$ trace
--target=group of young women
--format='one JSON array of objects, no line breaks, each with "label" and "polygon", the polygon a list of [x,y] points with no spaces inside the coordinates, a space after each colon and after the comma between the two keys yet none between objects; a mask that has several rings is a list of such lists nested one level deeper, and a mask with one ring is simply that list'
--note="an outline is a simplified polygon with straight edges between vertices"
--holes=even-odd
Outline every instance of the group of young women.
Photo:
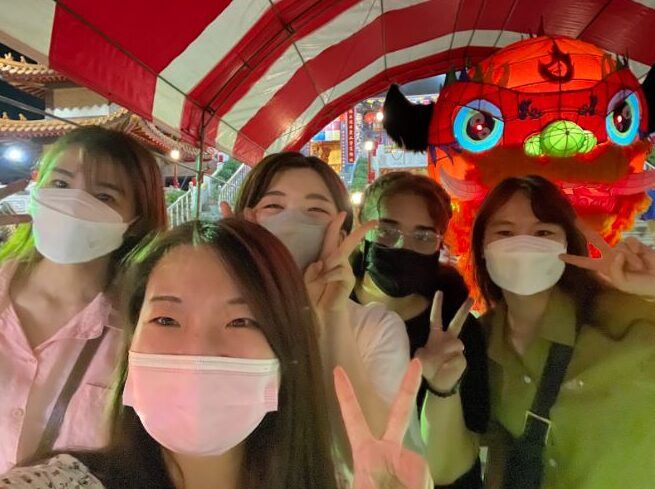
[{"label": "group of young women", "polygon": [[[474,488],[487,487],[547,489],[648,488],[655,477],[655,423],[651,415],[655,395],[655,251],[632,239],[613,248],[578,221],[569,203],[554,185],[539,177],[510,178],[489,193],[475,220],[471,253],[487,313],[476,320],[463,278],[440,257],[451,211],[450,199],[439,185],[425,177],[403,173],[385,175],[368,187],[354,230],[348,192],[336,174],[321,160],[296,153],[270,154],[251,170],[233,210],[222,204],[223,219],[215,223],[194,222],[167,231],[160,175],[154,157],[127,135],[100,128],[82,128],[64,137],[44,154],[30,205],[31,223],[20,225],[0,254],[0,489],[89,488],[206,489],[287,488]],[[601,258],[588,258],[588,240],[599,250]]]}]

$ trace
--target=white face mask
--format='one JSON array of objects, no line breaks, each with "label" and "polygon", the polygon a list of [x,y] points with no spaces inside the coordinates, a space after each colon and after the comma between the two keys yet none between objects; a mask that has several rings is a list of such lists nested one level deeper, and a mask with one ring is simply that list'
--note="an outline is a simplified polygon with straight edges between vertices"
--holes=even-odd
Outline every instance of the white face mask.
[{"label": "white face mask", "polygon": [[42,188],[33,190],[28,211],[32,217],[35,245],[40,254],[52,262],[63,264],[85,263],[106,255],[120,247],[123,241],[123,235],[129,226],[116,211],[83,190],[73,189]]},{"label": "white face mask", "polygon": [[532,295],[550,289],[560,280],[565,268],[565,263],[558,258],[560,254],[566,253],[566,245],[549,239],[525,235],[521,235],[495,241],[487,245],[484,250],[484,254],[487,270],[493,282],[502,289],[520,295]]},{"label": "white face mask", "polygon": [[319,258],[328,224],[327,222],[318,222],[300,211],[296,210],[285,210],[273,215],[259,220],[260,224],[277,237],[288,249],[299,267],[303,270],[310,264],[314,262]]},{"label": "white face mask", "polygon": [[161,445],[176,453],[198,456],[220,455],[241,443],[256,429],[266,414],[277,410],[280,377],[278,359],[262,360],[218,357],[146,354],[130,352],[127,378],[123,398],[123,404],[134,408],[146,431]]}]

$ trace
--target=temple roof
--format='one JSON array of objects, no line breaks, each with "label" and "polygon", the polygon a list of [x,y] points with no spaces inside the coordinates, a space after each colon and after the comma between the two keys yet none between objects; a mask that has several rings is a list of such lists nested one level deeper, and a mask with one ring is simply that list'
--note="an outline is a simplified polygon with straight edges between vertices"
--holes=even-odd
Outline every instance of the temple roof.
[{"label": "temple roof", "polygon": [[11,53],[5,53],[0,59],[0,78],[19,89],[38,97],[42,98],[45,94],[45,85],[52,83],[56,83],[68,81],[68,79],[54,70],[44,65],[28,62],[22,55],[19,60],[14,59]]},{"label": "temple roof", "polygon": [[57,138],[74,129],[77,125],[98,125],[123,131],[133,136],[146,146],[160,153],[167,154],[172,148],[177,148],[181,154],[180,160],[190,160],[195,158],[198,150],[191,145],[174,139],[160,130],[152,124],[122,108],[106,116],[82,118],[76,118],[74,124],[55,119],[28,120],[22,115],[18,120],[10,119],[5,112],[0,119],[0,138],[32,139],[37,138]]},{"label": "temple roof", "polygon": [[[0,137],[24,138],[55,138],[63,135],[75,128],[74,124],[55,119],[27,120],[23,115],[17,120],[9,118],[5,112],[0,119]],[[75,119],[76,123],[82,125],[100,125],[105,127],[120,128],[130,116],[129,112],[122,108],[107,116],[84,118]]]},{"label": "temple roof", "polygon": [[[129,133],[148,147],[164,154],[176,147],[181,153],[181,160],[192,160],[197,153],[197,149],[190,144],[178,140],[164,133],[153,124],[121,108],[106,116],[75,118],[75,123],[81,125],[99,125],[105,127],[117,129]],[[49,83],[58,83],[70,81],[65,77],[54,70],[42,64],[28,62],[22,55],[19,60],[14,59],[11,53],[6,53],[0,59],[0,78],[21,90],[39,97],[44,97]],[[28,120],[20,114],[19,119],[10,119],[5,112],[0,118],[0,138],[16,138],[20,139],[43,138],[57,138],[74,129],[77,125],[54,119]]]}]

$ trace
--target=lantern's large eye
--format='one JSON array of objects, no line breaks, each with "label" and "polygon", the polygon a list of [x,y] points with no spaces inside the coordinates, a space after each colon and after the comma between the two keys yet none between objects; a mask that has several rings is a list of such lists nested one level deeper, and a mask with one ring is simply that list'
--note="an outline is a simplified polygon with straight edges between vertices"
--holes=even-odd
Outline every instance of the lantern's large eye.
[{"label": "lantern's large eye", "polygon": [[608,136],[614,143],[625,146],[631,144],[637,136],[640,119],[640,109],[638,97],[635,93],[628,90],[622,90],[617,93],[612,98],[608,106],[608,113],[606,117],[606,128]]},{"label": "lantern's large eye", "polygon": [[504,124],[501,111],[497,106],[488,101],[481,99],[476,99],[459,108],[457,111],[453,124],[453,132],[456,139],[462,148],[468,151],[475,152],[481,152],[492,148],[499,142],[503,132]]}]

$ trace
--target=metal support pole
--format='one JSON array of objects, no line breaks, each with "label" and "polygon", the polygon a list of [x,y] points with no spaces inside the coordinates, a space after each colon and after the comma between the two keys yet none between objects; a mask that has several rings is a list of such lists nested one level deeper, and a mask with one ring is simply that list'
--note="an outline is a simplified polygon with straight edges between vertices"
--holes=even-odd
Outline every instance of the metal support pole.
[{"label": "metal support pole", "polygon": [[204,149],[205,127],[205,113],[203,113],[200,131],[199,152],[196,158],[196,178],[197,182],[196,187],[196,200],[195,219],[199,221],[201,212],[201,193],[203,177],[203,163]]}]

